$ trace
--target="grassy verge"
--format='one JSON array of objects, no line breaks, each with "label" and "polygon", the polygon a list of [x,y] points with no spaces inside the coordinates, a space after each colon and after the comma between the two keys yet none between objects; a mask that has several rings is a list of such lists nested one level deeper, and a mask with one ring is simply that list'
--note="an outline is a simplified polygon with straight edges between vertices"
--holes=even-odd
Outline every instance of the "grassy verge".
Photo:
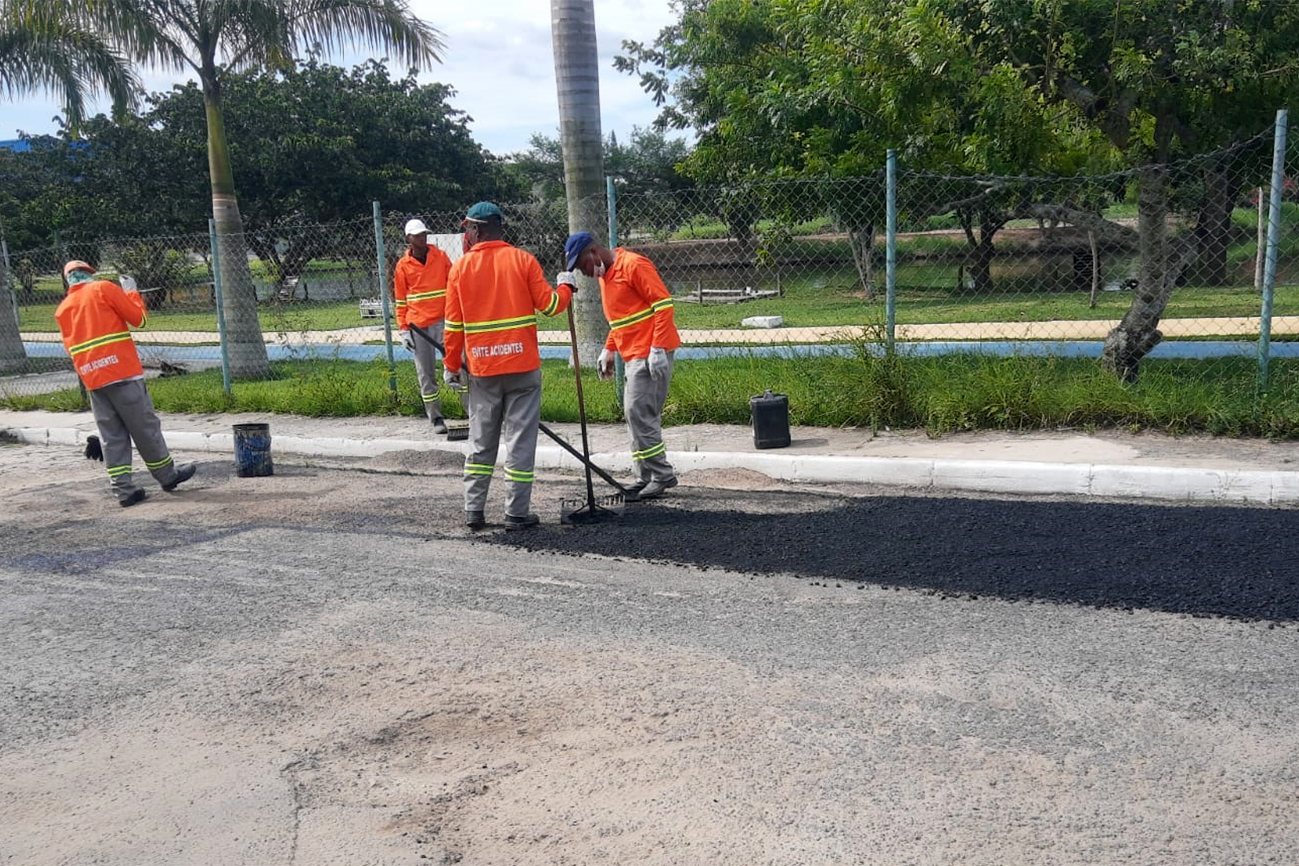
[{"label": "grassy verge", "polygon": [[[1299,439],[1299,361],[1276,361],[1271,392],[1258,398],[1255,392],[1256,365],[1251,359],[1219,359],[1208,361],[1146,361],[1139,384],[1125,387],[1091,360],[963,355],[923,358],[872,355],[864,345],[856,358],[737,358],[679,362],[664,417],[669,424],[704,423],[749,424],[748,397],[769,388],[788,395],[794,425],[923,428],[935,434],[982,429],[1120,428],[1178,433],[1205,432],[1221,435]],[[399,403],[392,403],[385,363],[338,362],[275,363],[272,381],[237,383],[229,396],[222,391],[219,370],[151,381],[150,389],[158,409],[167,412],[272,412],[315,416],[414,415],[420,412],[412,364],[398,366]],[[554,421],[576,421],[578,413],[572,374],[563,362],[544,363],[543,418]],[[584,379],[589,417],[596,422],[620,421],[613,382],[601,382],[588,372]],[[0,398],[5,408],[81,409],[80,393],[72,390],[39,396]],[[449,418],[465,417],[457,397],[444,390],[444,410]]]}]

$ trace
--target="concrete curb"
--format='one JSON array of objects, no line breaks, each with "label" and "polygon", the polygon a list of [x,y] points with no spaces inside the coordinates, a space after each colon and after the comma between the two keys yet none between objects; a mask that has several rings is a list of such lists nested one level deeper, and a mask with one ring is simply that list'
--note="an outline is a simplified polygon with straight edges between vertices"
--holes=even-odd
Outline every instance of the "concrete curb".
[{"label": "concrete curb", "polygon": [[[1052,494],[1226,504],[1299,505],[1299,472],[1232,469],[894,457],[856,457],[775,453],[675,451],[670,457],[678,471],[749,469],[779,481],[865,484],[996,493]],[[391,451],[442,451],[467,454],[467,443],[392,438],[300,437],[275,434],[272,447],[279,452],[312,457],[369,458]],[[91,424],[83,427],[25,427],[6,430],[20,442],[38,445],[75,446],[96,429]],[[233,434],[175,431],[164,433],[169,445],[176,450],[233,456]],[[536,468],[578,470],[582,464],[556,446],[538,446]],[[626,454],[595,453],[592,460],[612,473],[630,473],[632,460]]]}]

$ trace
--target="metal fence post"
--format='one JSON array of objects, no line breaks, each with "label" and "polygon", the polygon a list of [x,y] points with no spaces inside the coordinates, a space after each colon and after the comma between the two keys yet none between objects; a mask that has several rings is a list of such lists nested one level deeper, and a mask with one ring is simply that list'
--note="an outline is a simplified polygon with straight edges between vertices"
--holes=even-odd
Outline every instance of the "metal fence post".
[{"label": "metal fence post", "polygon": [[1284,181],[1286,141],[1288,122],[1288,110],[1282,108],[1277,112],[1274,135],[1274,148],[1270,195],[1266,255],[1264,268],[1258,356],[1258,390],[1263,393],[1268,388],[1270,367],[1270,338],[1281,216],[1281,209]]},{"label": "metal fence post", "polygon": [[897,191],[896,160],[896,152],[890,148],[887,152],[886,185],[886,326],[888,351],[892,352],[895,348],[896,309],[896,264],[897,210],[896,195]]},{"label": "metal fence post", "polygon": [[219,250],[214,219],[209,219],[209,236],[212,261],[213,283],[222,367],[223,390],[228,395],[232,393],[231,370],[226,332]]},{"label": "metal fence post", "polygon": [[[617,199],[615,183],[612,176],[606,176],[606,192],[608,204],[608,233],[610,249],[616,248],[618,244]],[[621,410],[623,406],[624,362],[620,353],[615,351],[614,355],[615,373],[614,380],[617,404]]]},{"label": "metal fence post", "polygon": [[395,370],[395,362],[390,314],[391,308],[386,283],[385,251],[380,203],[376,201],[372,202],[376,248],[376,259],[377,263],[376,278],[377,288],[382,305],[386,349],[389,373],[389,388],[392,400],[395,405],[399,398]]}]

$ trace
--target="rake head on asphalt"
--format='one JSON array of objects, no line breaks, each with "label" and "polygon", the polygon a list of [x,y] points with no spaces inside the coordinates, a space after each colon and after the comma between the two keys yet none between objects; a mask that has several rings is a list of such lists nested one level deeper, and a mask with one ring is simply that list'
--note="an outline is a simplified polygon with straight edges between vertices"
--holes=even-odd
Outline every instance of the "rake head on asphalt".
[{"label": "rake head on asphalt", "polygon": [[589,525],[604,522],[620,520],[624,513],[625,499],[621,493],[598,498],[572,499],[560,500],[561,513],[560,522],[564,525]]}]

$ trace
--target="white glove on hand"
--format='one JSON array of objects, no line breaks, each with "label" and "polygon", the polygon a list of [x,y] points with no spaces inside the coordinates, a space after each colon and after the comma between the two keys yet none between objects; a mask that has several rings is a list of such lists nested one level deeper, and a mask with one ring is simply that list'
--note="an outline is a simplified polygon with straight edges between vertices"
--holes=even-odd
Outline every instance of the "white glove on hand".
[{"label": "white glove on hand", "polygon": [[568,285],[572,290],[577,291],[577,276],[576,272],[570,271],[561,271],[555,276],[556,286],[563,285]]},{"label": "white glove on hand", "polygon": [[597,361],[597,368],[599,379],[609,379],[614,376],[615,362],[615,355],[610,349],[604,349],[601,352]]},{"label": "white glove on hand", "polygon": [[660,347],[652,347],[648,357],[648,367],[652,379],[657,380],[664,378],[669,374],[669,361],[666,350]]},{"label": "white glove on hand", "polygon": [[399,333],[402,344],[407,350],[413,352],[414,350],[414,336],[412,332],[408,330],[400,330]]},{"label": "white glove on hand", "polygon": [[136,281],[132,276],[124,274],[120,276],[119,283],[122,288],[126,291],[138,293],[138,286]]},{"label": "white glove on hand", "polygon": [[444,383],[454,391],[460,393],[467,390],[467,373],[463,368],[457,371],[453,371],[448,368],[444,368]]}]

